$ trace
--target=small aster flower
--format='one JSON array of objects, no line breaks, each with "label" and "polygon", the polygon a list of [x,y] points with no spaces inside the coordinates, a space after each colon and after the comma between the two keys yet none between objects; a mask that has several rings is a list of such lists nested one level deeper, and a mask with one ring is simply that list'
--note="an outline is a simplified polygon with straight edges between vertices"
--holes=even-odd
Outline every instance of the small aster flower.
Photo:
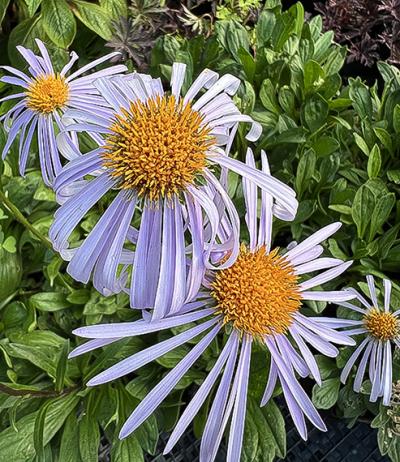
[{"label": "small aster flower", "polygon": [[[200,321],[197,325],[125,359],[94,377],[88,382],[89,386],[109,382],[132,372],[182,344],[203,335],[191,350],[153,389],[136,408],[121,429],[120,437],[125,438],[143,423],[168,395],[219,333],[225,332],[226,341],[214,366],[181,416],[168,442],[165,453],[171,450],[216,386],[216,391],[204,430],[200,448],[200,460],[213,462],[229,419],[230,421],[227,461],[239,462],[243,438],[252,343],[259,342],[269,351],[271,358],[269,378],[261,404],[265,404],[270,398],[279,380],[293,419],[302,437],[307,437],[305,416],[322,431],[326,428],[320,416],[298,381],[296,373],[303,377],[310,375],[320,384],[321,379],[318,367],[310,348],[332,357],[339,353],[333,343],[345,345],[354,344],[351,338],[335,330],[335,319],[305,316],[300,311],[303,300],[311,300],[336,302],[352,299],[354,295],[345,291],[309,290],[333,279],[345,271],[351,263],[332,258],[320,257],[323,250],[320,244],[340,227],[339,222],[326,226],[286,252],[271,248],[272,196],[262,190],[261,197],[261,215],[258,221],[256,207],[259,190],[253,184],[244,182],[247,207],[247,221],[250,233],[250,245],[241,245],[240,253],[231,267],[207,272],[202,290],[176,314],[152,321],[148,312],[144,311],[144,318],[139,321],[83,327],[73,331],[78,336],[93,339],[73,350],[72,357],[127,337],[144,334]],[[301,280],[301,275],[326,270],[308,279]],[[269,172],[266,156],[262,156],[264,172]],[[254,164],[254,157],[248,152],[248,164]]]},{"label": "small aster flower", "polygon": [[367,300],[355,289],[348,289],[355,294],[357,300],[361,303],[362,307],[346,302],[337,303],[360,314],[360,320],[353,321],[354,328],[345,332],[348,335],[362,335],[362,340],[349,359],[341,374],[341,381],[345,384],[357,360],[361,357],[354,381],[354,391],[359,392],[362,386],[367,365],[369,363],[368,375],[372,385],[370,396],[370,402],[376,402],[379,397],[383,397],[383,405],[389,406],[392,393],[392,343],[400,348],[400,309],[392,311],[391,304],[391,281],[383,279],[384,291],[384,305],[379,304],[373,276],[369,275],[367,280],[371,303]]},{"label": "small aster flower", "polygon": [[33,136],[37,132],[40,163],[44,182],[50,186],[62,166],[56,143],[56,126],[59,131],[65,130],[64,122],[60,119],[67,108],[80,108],[91,107],[94,111],[103,104],[98,92],[92,83],[94,79],[124,72],[127,68],[122,65],[114,66],[98,71],[86,76],[82,76],[85,72],[114,57],[117,53],[111,53],[84,66],[68,76],[69,71],[78,58],[76,53],[72,51],[70,60],[59,73],[55,72],[46,47],[39,39],[35,40],[42,56],[36,55],[30,50],[17,45],[18,50],[29,65],[30,76],[10,66],[0,66],[13,76],[3,76],[0,81],[21,87],[24,91],[1,98],[0,102],[15,99],[20,99],[0,120],[4,120],[4,126],[8,133],[8,139],[2,153],[3,160],[19,133],[19,164],[20,174],[24,175]]},{"label": "small aster flower", "polygon": [[[63,203],[56,213],[49,235],[55,248],[69,263],[67,271],[74,279],[86,283],[92,278],[95,287],[104,295],[126,289],[130,294],[131,306],[139,309],[154,308],[153,318],[164,317],[166,306],[174,313],[199,290],[204,267],[214,268],[209,258],[211,249],[216,246],[231,253],[221,267],[227,267],[233,262],[239,251],[239,218],[234,205],[223,186],[229,169],[275,198],[273,214],[289,221],[295,216],[298,204],[292,189],[270,175],[229,156],[229,150],[239,122],[251,124],[247,139],[256,140],[261,132],[261,126],[253,121],[250,116],[241,114],[230,97],[238,88],[240,81],[231,75],[218,76],[214,71],[204,70],[181,97],[186,65],[177,63],[172,67],[171,94],[165,94],[160,80],[139,73],[108,79],[99,79],[94,83],[110,106],[102,111],[70,110],[65,115],[77,122],[66,127],[69,132],[89,131],[101,136],[98,148],[71,161],[58,176],[55,184],[58,200]],[[95,227],[78,247],[70,247],[69,237],[86,213],[112,189],[116,195]],[[75,147],[60,135],[59,146],[70,157]],[[137,221],[137,208],[141,210],[139,230],[132,227],[133,218]],[[219,227],[221,218],[224,222],[223,233]],[[187,265],[189,259],[193,264],[190,272]],[[121,262],[124,270],[119,272]]]}]

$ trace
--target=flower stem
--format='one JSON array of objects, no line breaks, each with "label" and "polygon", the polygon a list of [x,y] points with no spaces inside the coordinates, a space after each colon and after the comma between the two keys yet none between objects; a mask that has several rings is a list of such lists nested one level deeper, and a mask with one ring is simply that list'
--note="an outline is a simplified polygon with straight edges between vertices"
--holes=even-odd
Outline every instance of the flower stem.
[{"label": "flower stem", "polygon": [[16,205],[8,198],[0,187],[0,203],[3,203],[7,209],[11,212],[15,219],[20,223],[41,241],[43,245],[47,247],[48,249],[53,250],[51,242],[36,229],[25,217],[20,211]]}]

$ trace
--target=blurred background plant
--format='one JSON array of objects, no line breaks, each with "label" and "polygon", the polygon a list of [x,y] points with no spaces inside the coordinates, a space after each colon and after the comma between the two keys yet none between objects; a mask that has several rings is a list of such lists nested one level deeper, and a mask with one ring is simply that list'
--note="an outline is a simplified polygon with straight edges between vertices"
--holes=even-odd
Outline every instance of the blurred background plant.
[{"label": "blurred background plant", "polygon": [[[131,69],[150,71],[165,80],[170,77],[172,61],[186,62],[188,70],[185,89],[205,66],[222,74],[231,72],[243,81],[235,101],[242,111],[257,119],[264,128],[260,142],[253,147],[258,160],[261,148],[267,151],[273,173],[296,189],[300,203],[298,215],[293,223],[276,222],[275,243],[285,245],[292,239],[300,240],[323,225],[339,220],[343,222],[342,230],[327,242],[326,254],[355,262],[349,273],[328,289],[356,284],[369,274],[393,279],[393,303],[400,308],[399,266],[400,254],[400,76],[394,50],[389,61],[376,64],[378,81],[366,85],[367,74],[349,76],[346,59],[354,59],[354,52],[335,42],[362,41],[361,35],[351,36],[367,10],[371,12],[368,21],[381,21],[382,16],[395,18],[377,33],[376,25],[366,31],[378,46],[371,46],[368,57],[374,61],[389,55],[382,42],[385,33],[394,32],[398,19],[397,2],[332,2],[319,10],[326,16],[309,16],[300,2],[283,9],[280,0],[233,2],[192,1],[177,2],[102,0],[95,4],[80,0],[0,0],[0,19],[3,18],[0,51],[0,63],[22,66],[14,46],[35,47],[33,40],[37,36],[46,42],[58,69],[65,63],[70,49],[78,51],[82,64],[105,53],[105,46],[118,51]],[[159,433],[171,430],[182,408],[214,364],[223,339],[211,346],[156,414],[129,438],[120,443],[116,436],[127,415],[159,379],[183,357],[189,346],[183,346],[126,378],[101,387],[85,388],[86,381],[100,370],[154,342],[154,336],[134,338],[67,362],[67,354],[77,343],[70,331],[83,324],[136,319],[125,295],[103,298],[90,285],[84,286],[73,281],[65,271],[65,264],[51,249],[46,237],[56,205],[54,195],[41,181],[35,146],[30,154],[27,177],[18,177],[16,148],[0,166],[0,459],[21,462],[36,460],[71,462],[104,460],[137,462],[156,452]],[[379,448],[394,461],[399,461],[398,384],[391,408],[386,409],[353,392],[351,384],[340,386],[339,374],[351,350],[344,348],[337,360],[317,357],[324,381],[321,388],[304,381],[318,409],[344,419],[351,426],[361,417],[378,429]],[[253,353],[261,358],[253,363],[243,461],[269,460],[286,455],[285,426],[281,411],[273,401],[261,411],[257,407],[266,382],[265,353],[261,348]],[[102,213],[100,208],[89,213],[74,237],[77,242],[92,229]],[[242,189],[234,173],[228,180],[231,194],[244,221]],[[240,129],[231,154],[243,159],[248,145]],[[209,405],[208,401],[194,421],[195,436],[200,437]],[[335,314],[335,307],[310,302],[305,307],[309,312]],[[400,359],[397,351],[394,360],[394,382],[400,380]],[[11,92],[9,85],[0,84],[1,97]],[[0,128],[0,150],[5,145],[5,132]],[[0,105],[0,115],[6,112],[10,102]],[[341,4],[342,11],[325,11]],[[348,316],[345,310],[337,310],[341,316]],[[359,283],[360,290],[366,292],[365,284]],[[335,25],[342,21],[342,33]]]}]

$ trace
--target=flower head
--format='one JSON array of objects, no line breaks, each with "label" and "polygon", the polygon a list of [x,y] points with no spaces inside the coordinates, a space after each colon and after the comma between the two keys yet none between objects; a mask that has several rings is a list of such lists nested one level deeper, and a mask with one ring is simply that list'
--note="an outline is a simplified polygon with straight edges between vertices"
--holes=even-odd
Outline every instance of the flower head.
[{"label": "flower head", "polygon": [[391,305],[391,281],[383,279],[384,291],[384,304],[379,303],[373,276],[368,275],[367,280],[371,301],[366,300],[357,290],[350,289],[355,295],[361,306],[346,302],[338,303],[355,312],[359,315],[359,320],[350,321],[354,328],[345,332],[349,335],[361,336],[362,340],[352,354],[342,371],[341,380],[345,383],[358,359],[361,357],[354,381],[354,391],[360,392],[365,374],[368,362],[369,368],[368,376],[372,386],[370,397],[370,401],[374,402],[382,396],[384,405],[389,405],[392,393],[392,343],[400,348],[400,309],[394,309]]},{"label": "flower head", "polygon": [[78,58],[75,52],[71,52],[71,59],[58,74],[54,69],[45,45],[39,39],[35,40],[42,56],[35,55],[32,51],[21,46],[16,47],[29,65],[29,75],[9,66],[0,67],[13,75],[1,77],[0,81],[21,87],[23,92],[7,96],[0,101],[13,100],[19,100],[0,120],[4,120],[4,127],[9,132],[7,141],[1,157],[5,158],[12,144],[20,133],[19,152],[19,164],[20,174],[24,176],[33,136],[37,132],[39,156],[43,179],[47,185],[51,185],[62,166],[56,142],[57,131],[65,130],[64,122],[60,119],[68,108],[75,108],[90,107],[101,111],[102,101],[92,82],[97,78],[117,74],[125,71],[126,67],[121,65],[107,68],[85,76],[81,76],[87,71],[108,60],[118,53],[112,53],[96,60],[86,65],[69,75],[69,71]]},{"label": "flower head", "polygon": [[[89,110],[69,110],[65,116],[77,122],[66,127],[70,133],[85,131],[97,133],[98,148],[71,161],[58,176],[55,187],[59,201],[63,203],[57,213],[49,234],[56,248],[69,262],[68,271],[75,279],[87,283],[92,276],[95,287],[104,294],[125,290],[129,292],[132,308],[153,308],[153,319],[164,317],[167,309],[175,313],[198,292],[205,269],[213,269],[217,263],[222,267],[229,267],[235,260],[239,251],[239,218],[233,203],[225,190],[228,169],[240,175],[251,185],[257,185],[271,197],[273,214],[287,220],[292,220],[298,207],[294,191],[268,173],[230,157],[229,151],[239,123],[250,123],[249,140],[258,139],[262,128],[247,115],[241,114],[230,97],[238,88],[240,81],[231,75],[220,76],[209,70],[203,70],[184,95],[185,64],[175,63],[172,69],[171,90],[167,95],[158,79],[138,73],[109,79],[99,79],[95,85],[108,104],[101,112]],[[87,238],[79,246],[69,243],[70,234],[90,209],[112,189],[117,195]],[[68,157],[76,148],[61,135],[59,145]],[[210,258],[212,248],[229,255],[220,263]],[[139,229],[132,227],[133,217],[137,221],[138,208],[141,212]]]},{"label": "flower head", "polygon": [[[162,330],[196,321],[198,324],[171,338],[150,347],[118,363],[90,380],[87,385],[95,385],[111,381],[127,374],[203,333],[202,338],[180,362],[154,388],[132,413],[121,430],[120,437],[124,438],[136,429],[161,403],[193,364],[218,335],[227,340],[214,366],[183,413],[172,434],[165,450],[170,451],[215,387],[216,391],[206,424],[200,448],[200,460],[213,461],[227,424],[231,418],[227,460],[239,462],[243,436],[252,345],[255,341],[261,342],[271,359],[269,378],[261,404],[266,404],[271,397],[278,380],[281,385],[294,421],[302,437],[306,439],[307,433],[304,415],[319,429],[325,430],[324,423],[297,379],[297,374],[303,377],[310,375],[320,384],[321,379],[317,364],[309,346],[328,356],[337,356],[338,350],[333,344],[354,344],[348,336],[335,330],[338,319],[308,317],[300,311],[304,300],[322,300],[336,303],[354,298],[351,292],[310,290],[333,279],[345,271],[351,263],[332,258],[320,257],[323,250],[320,244],[341,226],[337,223],[326,226],[286,252],[271,248],[273,201],[269,193],[261,192],[261,215],[258,221],[257,200],[259,193],[258,187],[245,180],[244,188],[247,206],[247,221],[250,233],[250,245],[242,246],[232,265],[221,269],[208,269],[203,280],[203,288],[197,293],[175,314],[165,309],[167,314],[163,319],[150,320],[150,313],[144,312],[144,319],[130,323],[108,324],[84,327],[76,330],[74,334],[93,339],[74,350],[72,357],[127,337]],[[225,261],[230,251],[221,252],[220,246],[212,249],[213,258]],[[266,158],[263,153],[263,171],[270,172]],[[247,158],[248,165],[254,165],[254,156],[249,152]],[[320,274],[304,279],[303,275],[323,270]]]}]

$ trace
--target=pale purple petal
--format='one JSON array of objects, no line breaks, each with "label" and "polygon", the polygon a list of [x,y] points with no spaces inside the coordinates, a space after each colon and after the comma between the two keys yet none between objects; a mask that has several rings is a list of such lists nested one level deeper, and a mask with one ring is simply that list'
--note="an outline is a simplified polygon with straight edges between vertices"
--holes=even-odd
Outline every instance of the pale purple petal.
[{"label": "pale purple petal", "polygon": [[130,337],[136,335],[142,335],[183,325],[187,323],[196,321],[211,315],[215,313],[215,309],[209,308],[181,315],[176,315],[170,318],[166,318],[155,321],[147,322],[141,320],[132,322],[128,322],[104,324],[82,327],[74,330],[73,333],[78,336],[86,338],[98,338],[102,339],[120,337]]},{"label": "pale purple petal", "polygon": [[369,338],[365,338],[352,354],[341,372],[340,379],[342,383],[345,383],[353,366],[364,349],[369,341]]},{"label": "pale purple petal", "polygon": [[223,367],[231,354],[232,350],[237,349],[239,338],[237,332],[233,331],[229,337],[215,364],[198,390],[185,409],[175,427],[170,437],[163,453],[166,454],[171,451],[171,450],[196,415],[211,391]]},{"label": "pale purple petal", "polygon": [[239,361],[237,373],[239,377],[239,382],[232,417],[228,443],[227,460],[234,462],[240,462],[245,422],[247,397],[250,363],[252,337],[245,335],[243,341],[243,352]]},{"label": "pale purple petal", "polygon": [[181,345],[196,337],[206,330],[213,326],[218,321],[216,317],[204,322],[175,336],[151,346],[117,363],[89,380],[87,384],[89,386],[93,386],[109,382],[124,376],[149,363]]},{"label": "pale purple petal", "polygon": [[125,438],[143,423],[154,411],[172,390],[187,371],[201,355],[219,332],[221,326],[218,324],[194,346],[190,352],[165,376],[139,404],[124,424],[120,432],[119,437],[121,439]]}]

